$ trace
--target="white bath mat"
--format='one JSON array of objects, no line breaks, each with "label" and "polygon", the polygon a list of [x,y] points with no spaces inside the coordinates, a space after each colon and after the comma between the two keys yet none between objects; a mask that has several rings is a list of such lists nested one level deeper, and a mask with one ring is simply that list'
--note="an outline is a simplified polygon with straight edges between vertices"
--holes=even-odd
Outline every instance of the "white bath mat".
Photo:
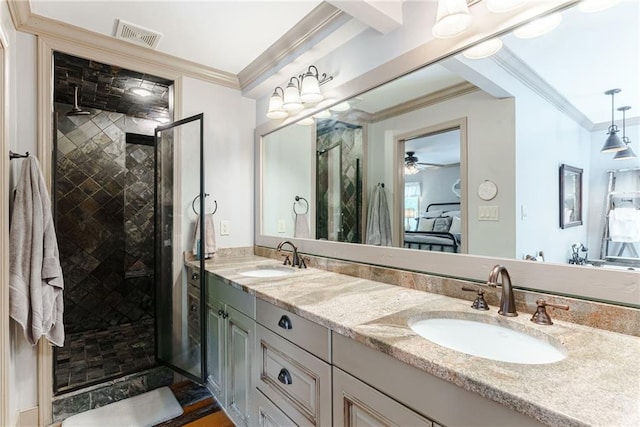
[{"label": "white bath mat", "polygon": [[69,417],[62,423],[62,427],[149,427],[177,417],[183,413],[183,409],[177,401],[171,390],[167,386],[148,392]]}]

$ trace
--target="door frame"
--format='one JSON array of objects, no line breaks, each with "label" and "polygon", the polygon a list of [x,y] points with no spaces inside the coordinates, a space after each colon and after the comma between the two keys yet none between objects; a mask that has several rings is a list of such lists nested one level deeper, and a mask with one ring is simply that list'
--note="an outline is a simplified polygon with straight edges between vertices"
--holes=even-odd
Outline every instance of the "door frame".
[{"label": "door frame", "polygon": [[[37,118],[38,122],[37,137],[37,154],[46,186],[51,195],[53,173],[52,158],[54,132],[53,113],[54,100],[53,73],[53,53],[56,51],[146,73],[173,80],[174,84],[172,106],[174,117],[181,117],[183,109],[182,97],[183,93],[183,74],[170,67],[143,61],[135,54],[135,47],[131,49],[124,48],[120,51],[101,49],[83,44],[75,40],[39,35],[37,43]],[[46,426],[52,423],[53,414],[52,410],[53,390],[53,350],[50,344],[44,340],[39,341],[37,359],[37,374],[38,420],[40,426]]]}]

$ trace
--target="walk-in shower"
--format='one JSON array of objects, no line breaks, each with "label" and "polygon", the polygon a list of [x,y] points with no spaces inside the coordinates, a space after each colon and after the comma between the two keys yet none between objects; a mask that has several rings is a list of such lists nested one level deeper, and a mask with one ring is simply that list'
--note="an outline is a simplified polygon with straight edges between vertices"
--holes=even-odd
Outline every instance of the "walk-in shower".
[{"label": "walk-in shower", "polygon": [[[155,366],[153,289],[154,263],[154,182],[155,154],[153,133],[161,118],[167,120],[171,81],[60,53],[54,53],[54,64],[56,127],[53,186],[54,210],[60,255],[65,282],[64,302],[65,346],[54,351],[54,391],[59,394]],[[131,88],[147,88],[153,96],[145,98],[136,97]]]}]

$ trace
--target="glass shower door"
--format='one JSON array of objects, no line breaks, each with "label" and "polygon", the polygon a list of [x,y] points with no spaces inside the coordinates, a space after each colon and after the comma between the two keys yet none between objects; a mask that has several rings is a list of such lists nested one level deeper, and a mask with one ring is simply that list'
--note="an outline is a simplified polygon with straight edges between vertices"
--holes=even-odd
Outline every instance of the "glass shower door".
[{"label": "glass shower door", "polygon": [[203,184],[204,180],[203,155],[203,115],[199,114],[173,123],[156,128],[156,191],[155,210],[156,214],[155,235],[156,267],[155,274],[156,296],[156,359],[179,373],[200,383],[204,383],[206,370],[206,336],[204,319],[206,296],[206,287],[204,283],[204,258],[195,256],[203,252],[198,247],[204,240],[204,227],[200,227],[199,237],[195,235],[195,211],[204,212]]}]

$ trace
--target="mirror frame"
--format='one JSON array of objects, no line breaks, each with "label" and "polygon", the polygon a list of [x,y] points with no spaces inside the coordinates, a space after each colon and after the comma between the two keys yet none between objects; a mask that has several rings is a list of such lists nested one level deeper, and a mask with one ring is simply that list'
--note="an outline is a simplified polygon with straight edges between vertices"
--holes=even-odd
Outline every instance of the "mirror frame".
[{"label": "mirror frame", "polygon": [[[640,308],[640,285],[639,274],[633,271],[590,268],[566,264],[550,264],[512,259],[422,251],[391,247],[382,247],[358,244],[287,238],[297,245],[300,252],[316,256],[418,272],[479,282],[485,282],[492,267],[497,264],[504,265],[509,271],[515,287],[535,291]],[[554,2],[530,2],[514,12],[499,14],[490,14],[482,1],[470,10],[476,18],[468,36],[443,40],[433,39],[410,51],[355,78],[332,90],[336,103],[346,100],[423,67],[455,54],[478,42],[507,33],[514,28],[539,16],[570,7],[576,4],[576,0]],[[255,131],[255,245],[274,249],[283,238],[262,234],[261,219],[263,215],[262,197],[263,191],[261,180],[264,155],[262,148],[262,137],[303,118],[313,115],[318,110],[308,109],[296,116],[277,122],[270,121],[258,126]]]}]

